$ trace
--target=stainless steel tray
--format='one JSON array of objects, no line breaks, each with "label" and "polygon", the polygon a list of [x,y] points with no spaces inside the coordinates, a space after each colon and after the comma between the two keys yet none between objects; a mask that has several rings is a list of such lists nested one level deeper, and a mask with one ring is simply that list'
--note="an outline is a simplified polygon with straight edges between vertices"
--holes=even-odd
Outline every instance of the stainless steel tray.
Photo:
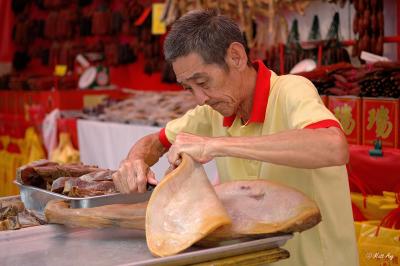
[{"label": "stainless steel tray", "polygon": [[14,181],[15,184],[19,186],[21,199],[27,209],[33,210],[43,214],[46,204],[51,200],[56,199],[69,200],[71,208],[87,208],[94,207],[111,204],[130,203],[136,203],[146,201],[150,198],[151,190],[144,193],[128,194],[120,194],[120,193],[105,195],[89,197],[80,198],[70,197],[35,187],[21,184],[17,181]]},{"label": "stainless steel tray", "polygon": [[73,265],[99,266],[114,265],[185,265],[220,259],[282,246],[293,236],[289,234],[255,240],[213,248],[192,247],[180,254],[163,258],[154,258],[147,248],[144,231],[115,228],[99,229],[73,229],[58,225],[45,225],[14,231],[0,232],[0,260],[2,266],[27,265],[33,266],[50,265],[66,266]]}]

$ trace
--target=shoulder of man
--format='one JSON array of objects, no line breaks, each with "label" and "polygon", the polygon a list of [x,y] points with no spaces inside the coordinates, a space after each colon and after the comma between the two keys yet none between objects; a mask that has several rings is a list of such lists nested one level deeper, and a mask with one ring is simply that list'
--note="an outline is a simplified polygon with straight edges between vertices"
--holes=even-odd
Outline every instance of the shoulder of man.
[{"label": "shoulder of man", "polygon": [[305,94],[304,96],[308,95],[306,94],[318,95],[318,92],[316,88],[312,82],[308,79],[304,77],[297,75],[289,74],[285,74],[287,75],[282,75],[278,76],[272,86],[271,91],[275,91],[275,93],[284,94],[295,94],[300,93]]}]

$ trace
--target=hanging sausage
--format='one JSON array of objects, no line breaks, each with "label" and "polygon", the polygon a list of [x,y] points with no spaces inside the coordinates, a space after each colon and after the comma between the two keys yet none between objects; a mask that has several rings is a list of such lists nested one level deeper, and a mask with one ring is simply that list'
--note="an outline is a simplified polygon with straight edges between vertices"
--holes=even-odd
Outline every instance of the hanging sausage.
[{"label": "hanging sausage", "polygon": [[353,3],[356,11],[353,22],[353,31],[356,35],[356,41],[353,47],[353,56],[360,56],[361,52],[365,51],[381,55],[383,54],[384,21],[383,8],[383,0],[354,0]]}]

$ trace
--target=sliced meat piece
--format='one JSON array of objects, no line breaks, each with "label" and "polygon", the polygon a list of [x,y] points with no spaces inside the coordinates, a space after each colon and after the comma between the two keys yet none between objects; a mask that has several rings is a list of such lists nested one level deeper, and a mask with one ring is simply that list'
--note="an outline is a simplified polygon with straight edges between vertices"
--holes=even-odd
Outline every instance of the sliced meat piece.
[{"label": "sliced meat piece", "polygon": [[21,225],[19,221],[18,216],[11,216],[4,220],[0,220],[0,231],[10,230],[14,230],[22,228],[21,227]]},{"label": "sliced meat piece", "polygon": [[21,228],[21,226],[18,219],[18,207],[16,206],[11,205],[9,206],[0,208],[0,231],[7,230],[13,230]]},{"label": "sliced meat piece", "polygon": [[100,169],[96,166],[92,166],[80,164],[66,164],[62,165],[58,165],[44,166],[34,167],[34,170],[43,178],[47,180],[51,180],[52,181],[58,178],[63,176],[78,177],[98,170]]},{"label": "sliced meat piece", "polygon": [[53,181],[53,182],[51,186],[51,190],[52,192],[61,193],[63,192],[65,184],[65,182],[71,179],[75,179],[77,177],[60,177]]},{"label": "sliced meat piece", "polygon": [[115,186],[113,184],[112,179],[112,175],[115,171],[107,170],[97,170],[93,172],[83,175],[79,177],[60,177],[53,181],[51,188],[51,191],[58,193],[63,193],[75,197],[82,197],[89,196],[102,195],[116,192]]},{"label": "sliced meat piece", "polygon": [[105,183],[106,184],[101,184],[99,185],[101,190],[96,190],[96,188],[74,187],[69,191],[68,196],[73,197],[87,197],[104,195],[116,193],[115,186],[114,188],[113,182],[109,181],[100,181]]},{"label": "sliced meat piece", "polygon": [[99,170],[80,176],[79,179],[89,182],[94,181],[112,181],[112,174],[116,172],[114,171],[106,169],[104,170]]},{"label": "sliced meat piece", "polygon": [[77,177],[96,171],[101,170],[96,166],[92,166],[80,164],[69,164],[59,165],[58,163],[52,162],[45,160],[39,160],[27,165],[22,166],[17,169],[17,175],[16,179],[23,184],[37,187],[45,189],[47,188],[47,184],[52,184],[53,181],[60,177]]},{"label": "sliced meat piece", "polygon": [[3,199],[5,200],[0,200],[0,209],[7,207],[11,207],[16,208],[18,213],[24,211],[25,209],[24,203],[21,200],[17,199]]},{"label": "sliced meat piece", "polygon": [[146,238],[149,249],[155,256],[167,256],[179,253],[206,236],[220,226],[230,224],[231,220],[227,212],[221,203],[209,181],[202,165],[192,160],[194,159],[183,153],[182,162],[178,168],[169,173],[156,187],[153,192],[148,204],[146,214]]},{"label": "sliced meat piece", "polygon": [[36,167],[55,166],[59,165],[58,163],[47,161],[49,160],[40,160],[31,163],[27,165],[22,166],[17,169],[16,180],[21,183],[26,185],[30,185],[38,187],[45,188],[46,186],[46,181],[42,178],[40,176],[35,170],[34,168]]},{"label": "sliced meat piece", "polygon": [[18,214],[18,207],[16,206],[11,205],[6,207],[1,207],[0,210],[0,220],[4,220],[11,216],[17,216]]},{"label": "sliced meat piece", "polygon": [[69,197],[78,197],[76,198],[89,197],[98,196],[108,194],[103,191],[100,191],[88,189],[76,187],[72,187],[68,194]]},{"label": "sliced meat piece", "polygon": [[75,178],[65,181],[64,187],[63,194],[73,197],[95,196],[96,195],[108,194],[117,192],[114,185],[113,181],[93,181],[89,182],[82,180],[79,178]]}]

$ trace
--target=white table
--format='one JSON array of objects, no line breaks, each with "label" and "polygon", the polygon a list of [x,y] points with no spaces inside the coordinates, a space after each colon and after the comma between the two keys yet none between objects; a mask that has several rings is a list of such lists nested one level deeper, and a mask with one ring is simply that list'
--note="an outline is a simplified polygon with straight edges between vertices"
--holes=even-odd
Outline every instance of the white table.
[{"label": "white table", "polygon": [[[132,145],[142,137],[151,133],[158,132],[161,128],[152,126],[148,126],[125,124],[106,122],[102,122],[86,120],[78,120],[77,124],[78,138],[81,161],[86,164],[97,165],[102,168],[117,169],[121,160],[125,158],[129,151]],[[152,168],[158,180],[159,180],[163,177],[166,170],[169,166],[169,164],[165,155]],[[211,182],[215,183],[217,179],[217,172],[215,162],[213,161],[204,166],[207,174]]]}]

